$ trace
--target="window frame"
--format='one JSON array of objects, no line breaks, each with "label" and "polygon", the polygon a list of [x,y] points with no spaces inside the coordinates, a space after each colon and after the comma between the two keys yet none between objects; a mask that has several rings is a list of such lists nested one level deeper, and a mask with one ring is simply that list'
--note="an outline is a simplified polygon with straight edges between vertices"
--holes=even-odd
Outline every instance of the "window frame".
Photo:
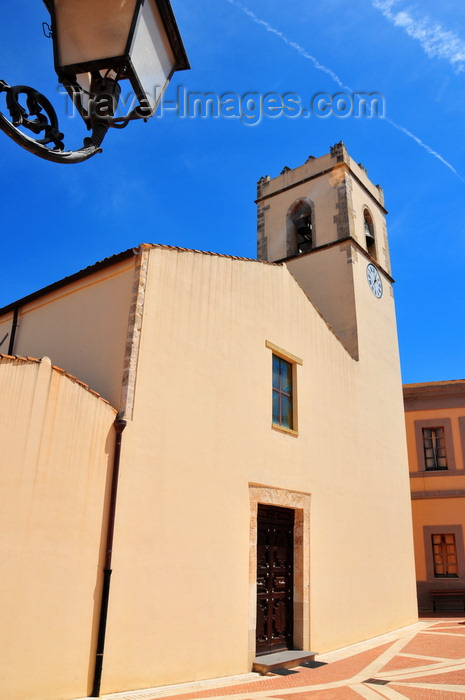
[{"label": "window frame", "polygon": [[463,463],[465,468],[465,417],[461,415],[458,419],[459,425],[459,429],[461,444],[461,450],[463,457]]},{"label": "window frame", "polygon": [[273,353],[272,357],[273,361],[272,393],[273,407],[273,423],[280,426],[289,429],[293,429],[294,425],[293,397],[294,393],[293,388],[293,374],[292,363]]},{"label": "window frame", "polygon": [[291,365],[292,374],[291,378],[292,384],[292,429],[273,421],[273,407],[272,414],[271,426],[274,430],[298,437],[298,418],[297,383],[297,367],[304,364],[302,359],[296,356],[271,342],[267,340],[265,344],[268,349],[272,351],[271,360],[272,364],[271,368],[272,374],[272,386],[271,397],[273,402],[274,389],[273,380],[273,357],[275,356]]},{"label": "window frame", "polygon": [[[456,469],[454,447],[452,435],[451,418],[438,418],[418,421],[414,421],[418,471],[425,475],[425,473],[438,475],[450,473],[450,471]],[[432,469],[426,467],[426,462],[424,450],[423,429],[432,429],[443,428],[444,432],[446,458],[447,462],[447,468]]]},{"label": "window frame", "polygon": [[[458,578],[458,568],[457,545],[454,533],[433,533],[431,536],[431,543],[433,554],[433,558],[434,578]],[[453,567],[455,567],[456,573],[449,573],[449,563]],[[436,557],[440,557],[441,561],[440,564],[436,562]],[[442,568],[445,573],[438,573],[438,568]],[[452,546],[454,551],[449,553],[448,548]],[[435,542],[433,538],[440,538],[440,542]],[[452,538],[452,542],[446,542],[446,538]],[[441,551],[437,554],[436,547],[440,547]],[[453,557],[454,562],[449,562],[449,557]]]},{"label": "window frame", "polygon": [[[426,471],[443,471],[448,469],[448,464],[446,442],[445,431],[443,426],[438,426],[434,427],[422,427],[423,451]],[[434,466],[429,466],[427,462],[431,460],[433,461]],[[442,459],[446,463],[443,465],[439,465]],[[427,446],[427,441],[432,443],[431,445]],[[431,435],[426,435],[427,431],[431,433]],[[431,452],[431,456],[427,456],[429,451]]]},{"label": "window frame", "polygon": [[[463,533],[462,525],[445,525],[441,526],[437,525],[423,527],[424,545],[427,581],[433,581],[446,580],[451,581],[464,580],[465,574],[465,555]],[[435,575],[432,535],[445,535],[453,534],[455,538],[455,542],[457,566],[457,576],[449,576]]]}]

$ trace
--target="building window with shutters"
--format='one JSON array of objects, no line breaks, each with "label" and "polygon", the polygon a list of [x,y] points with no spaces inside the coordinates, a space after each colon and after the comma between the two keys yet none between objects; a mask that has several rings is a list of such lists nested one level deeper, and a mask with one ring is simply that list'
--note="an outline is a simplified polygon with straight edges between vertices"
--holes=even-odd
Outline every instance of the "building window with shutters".
[{"label": "building window with shutters", "polygon": [[462,524],[449,524],[443,525],[423,526],[425,562],[426,566],[426,579],[431,582],[440,579],[458,579],[465,589],[465,549]]},{"label": "building window with shutters", "polygon": [[444,476],[451,472],[456,470],[454,443],[452,432],[452,426],[450,418],[441,417],[424,420],[415,420],[414,423],[417,463],[417,471],[413,462],[410,466],[411,475],[420,472],[428,473],[434,476],[433,472],[442,472]]},{"label": "building window with shutters", "polygon": [[452,532],[448,534],[432,534],[433,561],[435,578],[458,578],[457,553],[455,536]]},{"label": "building window with shutters", "polygon": [[426,470],[442,470],[448,468],[445,441],[444,427],[433,427],[431,428],[423,428],[423,446]]}]

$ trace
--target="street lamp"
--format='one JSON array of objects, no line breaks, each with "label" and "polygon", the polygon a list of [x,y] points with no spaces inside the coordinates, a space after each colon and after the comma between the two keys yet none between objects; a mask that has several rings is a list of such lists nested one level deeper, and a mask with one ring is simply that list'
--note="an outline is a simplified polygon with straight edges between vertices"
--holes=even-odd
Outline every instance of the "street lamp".
[{"label": "street lamp", "polygon": [[[83,162],[102,150],[100,146],[109,128],[123,128],[133,119],[149,119],[155,112],[162,95],[175,71],[189,69],[189,64],[169,0],[43,0],[51,16],[55,68],[59,80],[64,86],[92,135],[84,140],[84,146],[76,151],[65,151],[55,111],[47,98],[28,86],[11,86],[0,80],[0,92],[6,92],[6,102],[11,121],[0,113],[0,128],[20,145],[36,155],[55,162],[66,163]],[[120,92],[125,84],[130,95],[125,95],[124,105],[129,107],[126,114],[117,115]],[[43,138],[33,139],[17,127],[26,128]],[[26,107],[19,102],[20,95],[26,96]]]}]

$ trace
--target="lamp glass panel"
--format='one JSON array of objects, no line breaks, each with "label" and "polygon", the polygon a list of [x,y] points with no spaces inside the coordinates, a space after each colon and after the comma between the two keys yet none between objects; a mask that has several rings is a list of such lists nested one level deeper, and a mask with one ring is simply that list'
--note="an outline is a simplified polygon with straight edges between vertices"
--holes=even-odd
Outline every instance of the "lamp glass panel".
[{"label": "lamp glass panel", "polygon": [[158,9],[154,0],[146,0],[142,7],[134,34],[130,54],[135,73],[149,102],[151,109],[155,110],[157,104],[168,84],[171,73],[175,65],[175,59]]},{"label": "lamp glass panel", "polygon": [[125,52],[136,6],[137,0],[54,0],[56,18],[59,56],[57,62],[61,68],[80,63],[121,56]]}]

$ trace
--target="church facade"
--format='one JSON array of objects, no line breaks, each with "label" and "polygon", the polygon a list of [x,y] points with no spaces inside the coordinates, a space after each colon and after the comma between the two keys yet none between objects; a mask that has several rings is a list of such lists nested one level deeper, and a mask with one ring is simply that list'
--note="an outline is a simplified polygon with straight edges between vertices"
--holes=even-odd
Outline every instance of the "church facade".
[{"label": "church facade", "polygon": [[[95,694],[95,668],[102,667],[98,690],[105,693],[250,672],[256,656],[287,648],[326,652],[414,623],[417,616],[408,469],[394,304],[382,192],[339,143],[326,155],[258,183],[258,261],[146,243],[108,259],[0,310],[0,337],[5,339],[0,370],[2,401],[3,482],[18,504],[0,530],[8,529],[7,574],[0,582],[1,599],[13,594],[25,551],[43,548],[48,557],[34,556],[28,579],[18,590],[19,599],[3,613],[7,626],[25,631],[29,623],[42,631],[46,643],[29,645],[30,663],[14,654],[7,636],[0,643],[6,670],[2,689],[13,700],[31,696],[56,700]],[[38,391],[31,368],[43,367],[78,393],[43,416],[43,430],[56,429],[54,444],[68,479],[66,488],[50,475],[49,451],[43,450],[33,473],[18,446],[18,381]],[[53,504],[56,500],[89,530],[72,538],[72,552],[66,545],[73,532],[72,520],[60,531]],[[104,413],[91,431],[78,429],[88,412],[80,397]],[[74,568],[60,587],[60,568],[75,560],[87,563],[85,576]],[[99,646],[102,600],[107,607],[104,652]],[[32,508],[41,512],[40,538],[30,523]],[[80,464],[67,455],[79,445]],[[23,619],[23,599],[28,601],[28,620]],[[31,491],[31,478],[43,486]],[[24,680],[24,663],[33,670]],[[19,378],[10,381],[13,366]]]}]

